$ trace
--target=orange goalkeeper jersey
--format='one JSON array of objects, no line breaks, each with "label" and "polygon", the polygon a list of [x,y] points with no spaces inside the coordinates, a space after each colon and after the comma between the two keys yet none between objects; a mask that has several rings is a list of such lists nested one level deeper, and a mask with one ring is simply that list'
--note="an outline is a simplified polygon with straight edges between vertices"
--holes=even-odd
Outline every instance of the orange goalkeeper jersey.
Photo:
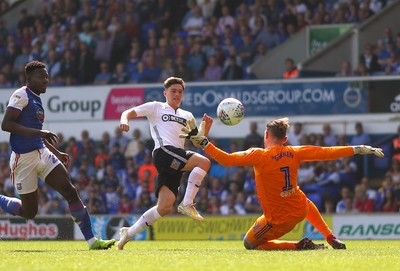
[{"label": "orange goalkeeper jersey", "polygon": [[352,147],[329,147],[307,146],[288,146],[276,145],[267,149],[257,148],[251,148],[246,151],[229,154],[209,143],[204,151],[220,164],[224,166],[253,166],[255,174],[255,180],[258,197],[265,216],[268,220],[277,223],[282,223],[296,217],[303,215],[306,207],[306,198],[303,192],[299,188],[297,181],[298,169],[301,162],[325,160],[334,160],[342,157],[354,155],[354,151]]}]

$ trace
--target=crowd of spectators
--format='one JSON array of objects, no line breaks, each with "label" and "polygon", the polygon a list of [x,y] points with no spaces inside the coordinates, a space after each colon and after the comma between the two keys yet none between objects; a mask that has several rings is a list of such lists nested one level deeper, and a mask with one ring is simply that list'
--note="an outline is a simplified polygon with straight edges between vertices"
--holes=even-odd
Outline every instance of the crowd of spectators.
[{"label": "crowd of spectators", "polygon": [[340,70],[336,75],[340,77],[357,76],[382,75],[400,75],[400,61],[399,57],[400,53],[400,32],[394,35],[390,27],[385,27],[382,34],[382,37],[376,41],[376,44],[366,43],[362,53],[359,57],[358,65],[353,69],[349,61],[343,61]]},{"label": "crowd of spectators", "polygon": [[[253,77],[248,68],[251,64],[307,25],[325,24],[360,23],[382,9],[390,1],[378,0],[331,0],[327,1],[307,0],[161,0],[40,0],[36,6],[36,11],[20,9],[17,28],[9,29],[5,20],[0,18],[0,88],[18,87],[24,84],[23,65],[32,60],[39,60],[45,63],[50,75],[50,84],[55,86],[95,84],[113,84],[159,82],[172,75],[180,76],[186,81],[229,80],[249,79]],[[0,14],[8,11],[7,1],[0,1]]]},{"label": "crowd of spectators", "polygon": [[[106,131],[100,140],[94,141],[87,130],[83,130],[79,139],[72,137],[65,141],[61,133],[58,148],[70,155],[70,162],[68,169],[73,182],[87,207],[92,214],[140,214],[156,203],[155,189],[157,185],[157,171],[151,160],[152,142],[151,138],[143,138],[140,129],[134,129],[131,136],[123,134],[117,127],[112,135]],[[298,184],[323,213],[388,212],[399,212],[400,202],[400,143],[400,125],[397,133],[393,137],[393,149],[385,155],[394,155],[383,179],[373,181],[363,174],[361,156],[348,157],[334,161],[315,162],[303,163],[298,172]],[[262,212],[258,201],[252,167],[223,167],[211,159],[212,165],[195,199],[196,205],[200,212],[207,215],[258,214]],[[355,134],[349,137],[335,134],[328,123],[324,125],[321,133],[304,133],[302,123],[295,123],[288,133],[288,144],[297,145],[314,145],[325,146],[371,144],[370,137],[364,132],[362,123],[355,124]],[[67,204],[59,194],[40,181],[39,190],[39,215],[68,214]],[[10,152],[8,141],[0,144],[0,195],[17,196],[10,178],[9,158]],[[240,141],[224,142],[222,147],[228,152],[232,152],[263,145],[263,136],[258,132],[257,123],[251,123],[248,135]],[[184,174],[176,203],[179,203],[183,197],[188,176]],[[195,148],[188,140],[187,149]],[[210,138],[215,144],[220,145],[220,141]],[[198,148],[194,151],[202,152]]]}]

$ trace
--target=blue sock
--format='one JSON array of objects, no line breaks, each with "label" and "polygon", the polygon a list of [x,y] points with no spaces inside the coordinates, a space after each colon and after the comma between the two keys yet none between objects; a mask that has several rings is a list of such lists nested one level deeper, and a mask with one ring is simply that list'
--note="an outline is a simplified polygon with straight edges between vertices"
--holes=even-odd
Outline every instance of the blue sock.
[{"label": "blue sock", "polygon": [[72,218],[77,224],[79,227],[81,231],[84,236],[85,240],[88,240],[94,237],[94,234],[92,230],[92,226],[89,214],[86,208],[83,204],[81,200],[77,201],[79,202],[71,203],[70,202],[69,207]]},{"label": "blue sock", "polygon": [[0,195],[0,207],[6,212],[15,216],[16,215],[18,215],[18,217],[21,213],[21,209],[22,205],[21,200],[17,198]]}]

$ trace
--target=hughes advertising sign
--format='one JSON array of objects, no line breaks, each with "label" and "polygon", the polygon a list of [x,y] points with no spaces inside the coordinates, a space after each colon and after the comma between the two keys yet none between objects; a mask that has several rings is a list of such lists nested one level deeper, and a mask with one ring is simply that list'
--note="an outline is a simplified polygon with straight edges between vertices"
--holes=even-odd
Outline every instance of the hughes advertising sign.
[{"label": "hughes advertising sign", "polygon": [[7,217],[0,217],[0,237],[3,239],[20,239],[27,240],[40,239],[40,240],[44,239],[55,240],[53,239],[67,240],[71,240],[73,237],[73,220],[69,217],[54,217],[38,218],[31,220],[26,220],[21,218]]}]

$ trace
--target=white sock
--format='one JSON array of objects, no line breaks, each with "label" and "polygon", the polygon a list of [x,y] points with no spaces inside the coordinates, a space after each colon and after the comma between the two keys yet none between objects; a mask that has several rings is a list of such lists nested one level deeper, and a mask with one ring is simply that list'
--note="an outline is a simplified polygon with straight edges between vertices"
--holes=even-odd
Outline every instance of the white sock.
[{"label": "white sock", "polygon": [[96,242],[97,238],[95,237],[93,237],[88,240],[87,241],[87,242],[89,246],[89,247]]},{"label": "white sock", "polygon": [[149,226],[162,217],[161,216],[158,212],[156,205],[145,212],[139,219],[139,220],[134,223],[128,230],[128,235],[132,237],[134,235],[142,231],[145,227]]},{"label": "white sock", "polygon": [[183,201],[184,206],[185,205],[192,204],[195,197],[205,176],[206,176],[207,172],[202,169],[198,167],[195,167],[191,172],[188,178],[188,181]]}]

